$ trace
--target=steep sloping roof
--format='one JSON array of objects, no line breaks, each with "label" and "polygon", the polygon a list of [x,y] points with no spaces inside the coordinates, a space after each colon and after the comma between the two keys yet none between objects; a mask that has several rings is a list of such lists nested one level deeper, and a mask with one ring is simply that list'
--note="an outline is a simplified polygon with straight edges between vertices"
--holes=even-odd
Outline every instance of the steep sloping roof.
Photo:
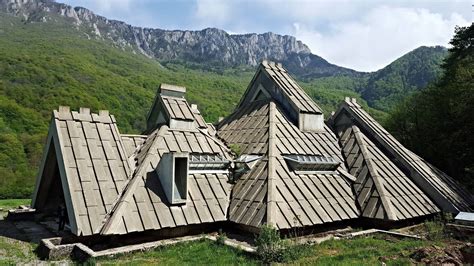
[{"label": "steep sloping roof", "polygon": [[269,108],[269,103],[265,100],[254,102],[244,108],[240,108],[221,123],[218,129],[217,135],[228,144],[233,144],[239,146],[242,154],[264,154],[268,152]]},{"label": "steep sloping roof", "polygon": [[268,156],[259,160],[253,168],[247,173],[243,175],[233,187],[232,192],[232,198],[229,209],[229,219],[230,221],[255,227],[259,227],[261,225],[266,223],[268,182]]},{"label": "steep sloping roof", "polygon": [[140,145],[142,145],[145,140],[146,140],[148,136],[146,135],[135,135],[121,134],[122,141],[124,146],[127,157],[131,157]]},{"label": "steep sloping roof", "polygon": [[406,148],[391,135],[377,122],[363,110],[361,106],[354,101],[348,99],[340,105],[338,110],[331,118],[331,122],[334,126],[336,131],[341,131],[348,127],[355,125],[386,155],[394,163],[426,194],[440,207],[445,211],[456,212],[461,211],[472,210],[474,204],[474,200],[473,196],[459,185],[456,181],[418,156]]},{"label": "steep sloping roof", "polygon": [[[73,234],[85,236],[95,234],[111,235],[224,221],[228,221],[256,228],[266,223],[285,229],[315,225],[363,217],[395,221],[423,216],[444,210],[453,212],[472,210],[474,198],[451,178],[402,146],[354,101],[346,100],[328,122],[331,128],[324,124],[321,110],[280,65],[263,61],[236,110],[215,128],[207,124],[195,106],[190,106],[184,98],[185,88],[171,85],[161,85],[147,119],[147,135],[120,135],[114,117],[103,111],[92,115],[86,107],[75,113],[64,107],[54,112],[45,153],[32,202],[45,209],[52,207],[45,200],[49,185],[53,184],[56,191],[62,185]],[[182,190],[170,196],[166,183],[176,177],[173,173],[163,182],[167,170],[173,171],[166,162],[170,155],[179,158],[179,163],[194,160],[192,169],[186,168],[187,178],[186,193]],[[227,168],[231,160],[229,148],[237,144],[243,156],[234,163],[245,166],[237,169],[232,177]],[[234,185],[229,182],[229,178],[236,178]],[[173,198],[180,193],[179,201]]]},{"label": "steep sloping roof", "polygon": [[352,182],[340,172],[345,171],[344,164],[341,164],[337,170],[332,172],[299,172],[291,170],[283,156],[288,154],[311,155],[322,155],[331,157],[342,162],[342,156],[335,134],[326,126],[323,132],[301,132],[296,126],[292,124],[282,111],[277,107],[274,114],[274,126],[275,130],[274,141],[275,148],[274,155],[275,162],[274,171],[275,178],[273,199],[276,203],[277,208],[275,216],[276,226],[281,229],[289,228],[297,226],[304,226],[357,218],[359,214],[351,188]]},{"label": "steep sloping roof", "polygon": [[155,169],[157,168],[164,153],[171,152],[180,152],[218,154],[228,158],[227,149],[223,144],[200,129],[188,130],[171,129],[163,125],[152,133],[136,153],[137,167],[132,179],[124,191],[110,217],[104,226],[101,234],[123,234],[148,230],[175,227],[194,224],[226,221],[231,187],[228,181],[229,177],[227,173],[189,173],[188,178],[188,198],[185,206],[173,206],[168,203]]},{"label": "steep sloping roof", "polygon": [[[258,82],[255,82],[263,75],[269,79],[272,84],[278,89],[273,91],[271,88],[266,88],[268,93],[280,104],[288,103],[293,106],[294,111],[306,113],[322,113],[322,110],[306,93],[295,81],[281,65],[265,60],[260,64],[258,69],[241,100],[237,108],[238,109],[242,106],[246,105],[253,100],[252,98],[257,89]],[[277,94],[272,93],[276,91],[280,92]]]},{"label": "steep sloping roof", "polygon": [[[58,138],[54,141],[59,145],[60,152],[58,157],[61,176],[69,189],[65,191],[66,202],[71,202],[67,212],[72,212],[74,217],[71,223],[76,226],[71,230],[78,235],[91,235],[98,232],[106,215],[112,208],[114,203],[126,184],[130,175],[131,168],[114,117],[105,112],[98,114],[90,114],[88,109],[82,108],[80,113],[74,111],[70,112],[68,108],[60,108],[59,112],[54,110],[50,134],[52,138]],[[37,192],[41,179],[41,174],[35,191]],[[35,192],[33,202],[37,196]]]},{"label": "steep sloping roof", "polygon": [[257,227],[265,223],[271,223],[281,229],[319,224],[349,219],[357,218],[359,214],[351,188],[351,180],[345,177],[350,174],[342,174],[345,170],[343,163],[335,172],[296,172],[289,167],[283,156],[291,154],[306,155],[324,155],[333,157],[342,162],[341,150],[338,146],[337,139],[330,129],[326,127],[324,132],[302,132],[293,124],[273,101],[261,100],[242,107],[219,125],[218,134],[227,144],[240,144],[243,154],[259,154],[263,156],[257,164],[248,172],[241,176],[234,186],[229,213],[229,219],[234,222],[251,226]]},{"label": "steep sloping roof", "polygon": [[354,188],[361,211],[361,215],[364,217],[388,220],[401,220],[436,213],[440,211],[438,207],[385,155],[361,132],[357,126],[351,126],[341,133],[340,141],[342,145],[345,158],[351,174],[357,177]]},{"label": "steep sloping roof", "polygon": [[160,97],[164,105],[167,112],[172,119],[193,120],[194,120],[194,116],[192,111],[189,105],[185,99],[183,98],[174,97],[166,96],[162,96]]}]

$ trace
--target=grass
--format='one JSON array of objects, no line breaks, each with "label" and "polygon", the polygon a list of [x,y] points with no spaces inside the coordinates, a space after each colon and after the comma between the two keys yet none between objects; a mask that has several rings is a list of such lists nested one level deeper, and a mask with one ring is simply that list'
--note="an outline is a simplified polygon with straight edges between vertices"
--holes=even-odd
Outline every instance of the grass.
[{"label": "grass", "polygon": [[[384,263],[388,265],[408,265],[413,263],[410,259],[410,255],[419,248],[435,245],[443,247],[446,240],[431,241],[410,239],[406,238],[400,239],[380,234],[345,240],[329,240],[318,245],[306,246],[298,253],[298,257],[291,264],[345,265],[372,265]],[[202,240],[176,244],[147,251],[118,255],[110,257],[89,260],[85,264],[117,265],[153,265],[157,264],[176,265],[256,265],[263,264],[255,255],[251,255],[241,250],[222,245],[212,241]],[[34,252],[36,244],[28,243],[5,237],[0,235],[0,265],[10,265],[38,260]],[[0,208],[9,208],[29,203],[29,199],[17,199],[13,200],[0,200]]]},{"label": "grass", "polygon": [[[392,238],[384,235],[371,235],[373,236],[362,237],[345,240],[331,240],[310,247],[306,247],[299,258],[289,264],[345,265],[375,265],[383,262],[389,265],[411,265],[410,255],[419,248],[430,246],[432,245],[443,246],[443,242],[439,241],[437,242],[421,240]],[[114,258],[105,258],[88,261],[91,263],[99,263],[102,265],[151,265],[155,264],[178,265],[250,265],[263,264],[257,257],[236,249],[220,245],[208,240],[198,241],[178,244],[173,246],[163,247],[150,251],[121,255]]]},{"label": "grass", "polygon": [[88,262],[96,262],[102,265],[154,265],[158,263],[168,265],[255,265],[260,264],[258,260],[252,256],[240,250],[226,246],[220,245],[209,240],[198,240],[200,241],[187,242],[165,247],[161,247],[154,250],[118,256],[114,258],[104,258]]},{"label": "grass", "polygon": [[[412,252],[419,248],[432,245],[435,242],[410,239],[406,238],[402,239],[391,238],[384,235],[370,235],[372,236],[363,237],[347,240],[330,240],[314,246],[311,255],[293,262],[297,264],[340,265],[375,265],[383,262],[389,265],[408,265],[412,264],[409,257]],[[441,245],[437,241],[436,245]]]},{"label": "grass", "polygon": [[36,247],[36,244],[34,244],[0,236],[0,265],[14,265],[20,263],[24,263],[31,262],[38,259],[35,254],[34,251]]},{"label": "grass", "polygon": [[[405,265],[412,264],[409,257],[416,249],[433,245],[444,246],[443,240],[431,241],[410,239],[406,238],[400,239],[380,234],[346,240],[330,240],[314,246],[305,246],[302,252],[298,252],[298,258],[291,263],[298,264],[345,265],[379,264],[383,262],[389,265]],[[148,251],[121,255],[87,261],[92,264],[99,263],[103,265],[152,265],[156,264],[179,265],[254,265],[263,263],[256,256],[247,254],[243,251],[226,246],[207,240],[201,240],[162,247]],[[32,261],[37,259],[33,251],[37,245],[8,238],[0,235],[0,265],[8,265]],[[7,210],[22,205],[30,205],[30,199],[6,199],[0,201],[0,208]],[[0,212],[0,217],[4,214]]]},{"label": "grass", "polygon": [[[25,242],[10,238],[5,237],[0,234],[0,265],[13,265],[24,262],[30,262],[37,259],[33,251],[36,247],[36,244]],[[29,205],[31,201],[30,199],[8,199],[4,200],[0,200],[0,209],[4,209],[0,213],[0,224],[2,219],[6,215],[8,210],[16,207],[20,205]],[[4,228],[0,228],[0,232],[5,229]]]}]

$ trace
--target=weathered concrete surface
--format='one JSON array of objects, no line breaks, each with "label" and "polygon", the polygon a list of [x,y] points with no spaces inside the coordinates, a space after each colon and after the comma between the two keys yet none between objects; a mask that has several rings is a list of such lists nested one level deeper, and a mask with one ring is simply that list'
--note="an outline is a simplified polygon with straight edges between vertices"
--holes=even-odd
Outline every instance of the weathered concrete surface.
[{"label": "weathered concrete surface", "polygon": [[55,236],[55,234],[48,230],[42,225],[33,221],[16,221],[14,222],[13,223],[15,228],[24,234],[26,238],[29,242],[36,243],[36,244],[40,243],[41,239],[46,238],[50,238]]}]

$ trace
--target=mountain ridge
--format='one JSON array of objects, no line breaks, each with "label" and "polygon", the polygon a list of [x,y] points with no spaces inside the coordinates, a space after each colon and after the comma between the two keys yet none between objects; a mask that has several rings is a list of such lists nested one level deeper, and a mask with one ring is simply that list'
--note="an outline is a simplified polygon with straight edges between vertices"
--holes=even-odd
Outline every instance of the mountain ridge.
[{"label": "mountain ridge", "polygon": [[409,93],[422,89],[431,81],[437,78],[440,72],[439,67],[447,53],[446,48],[421,46],[402,56],[380,70],[372,72],[361,72],[332,64],[320,56],[312,54],[308,46],[293,36],[276,34],[271,32],[261,33],[230,34],[219,28],[206,28],[202,30],[167,30],[133,26],[122,21],[109,19],[83,7],[75,7],[52,0],[0,0],[0,11],[20,18],[26,23],[37,23],[60,22],[71,28],[89,39],[105,41],[115,47],[154,59],[163,65],[178,63],[190,68],[206,70],[223,74],[227,69],[240,68],[247,71],[265,59],[282,63],[289,72],[301,80],[312,81],[323,79],[344,79],[348,77],[354,81],[352,85],[344,84],[345,88],[358,92],[371,106],[381,110],[388,111],[393,107],[395,102],[400,100]]},{"label": "mountain ridge", "polygon": [[311,78],[338,75],[345,75],[354,76],[363,73],[357,71],[332,64],[318,55],[312,54],[308,46],[293,36],[276,34],[271,32],[260,34],[253,33],[241,34],[230,34],[221,29],[211,28],[196,31],[188,30],[167,30],[133,26],[121,21],[108,19],[95,13],[87,8],[75,7],[49,0],[0,0],[0,10],[13,15],[21,17],[28,23],[37,22],[44,22],[54,19],[54,16],[60,16],[71,20],[77,28],[86,32],[89,38],[97,38],[111,41],[115,45],[123,49],[131,49],[148,57],[163,61],[181,60],[196,63],[205,63],[206,65],[221,68],[236,67],[241,65],[256,66],[261,60],[266,59],[280,62],[289,67],[289,71],[296,75],[306,78]]}]

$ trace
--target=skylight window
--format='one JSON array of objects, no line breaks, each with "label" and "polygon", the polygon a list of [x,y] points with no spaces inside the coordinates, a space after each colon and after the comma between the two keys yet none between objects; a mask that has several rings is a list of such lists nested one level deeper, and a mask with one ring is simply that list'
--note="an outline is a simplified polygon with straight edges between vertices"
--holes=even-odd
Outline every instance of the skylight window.
[{"label": "skylight window", "polygon": [[320,155],[284,155],[283,157],[287,162],[291,168],[291,169],[295,171],[308,172],[332,171],[336,170],[339,166],[340,162],[332,157],[328,156]]},{"label": "skylight window", "polygon": [[189,167],[190,171],[223,171],[228,169],[230,162],[224,156],[217,154],[190,154]]}]

